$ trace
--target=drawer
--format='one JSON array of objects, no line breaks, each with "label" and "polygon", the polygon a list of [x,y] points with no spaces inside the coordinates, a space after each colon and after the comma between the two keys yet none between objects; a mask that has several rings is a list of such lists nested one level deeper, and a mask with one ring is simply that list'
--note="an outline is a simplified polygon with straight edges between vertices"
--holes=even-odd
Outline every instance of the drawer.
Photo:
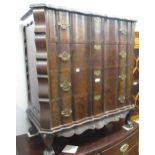
[{"label": "drawer", "polygon": [[117,143],[111,147],[106,150],[102,152],[102,155],[138,155],[135,153],[139,151],[137,151],[138,149],[138,144],[137,146],[138,138],[138,131],[135,132],[129,136],[129,137],[122,141]]}]

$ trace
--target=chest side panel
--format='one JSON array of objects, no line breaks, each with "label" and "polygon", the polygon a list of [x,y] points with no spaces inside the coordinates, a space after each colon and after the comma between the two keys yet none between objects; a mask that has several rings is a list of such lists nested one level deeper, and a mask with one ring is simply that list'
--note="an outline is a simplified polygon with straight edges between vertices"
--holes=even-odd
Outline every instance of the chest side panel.
[{"label": "chest side panel", "polygon": [[32,23],[32,24],[26,27],[25,28],[25,33],[26,49],[26,53],[27,69],[27,74],[28,79],[27,84],[28,84],[29,102],[29,107],[34,114],[37,118],[39,121],[39,114],[40,108],[38,102],[39,104],[38,93],[39,88],[38,85],[37,77],[36,62],[36,52],[35,43],[34,38],[35,40],[34,31],[34,23]]}]

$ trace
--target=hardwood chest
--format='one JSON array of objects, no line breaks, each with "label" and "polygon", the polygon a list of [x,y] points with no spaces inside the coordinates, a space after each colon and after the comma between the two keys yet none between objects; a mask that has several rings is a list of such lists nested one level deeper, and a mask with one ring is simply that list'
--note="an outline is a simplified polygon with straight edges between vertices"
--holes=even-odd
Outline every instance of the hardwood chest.
[{"label": "hardwood chest", "polygon": [[135,20],[130,20],[85,13],[57,8],[50,7],[45,5],[32,5],[30,10],[22,17],[26,24],[24,27],[25,45],[25,50],[27,69],[27,79],[29,102],[29,106],[27,111],[28,117],[34,126],[42,136],[47,147],[48,148],[44,151],[44,155],[53,154],[52,146],[51,146],[54,136],[62,136],[69,137],[75,134],[80,134],[89,129],[101,128],[113,121],[117,121],[121,118],[126,118],[126,124],[128,120],[130,112],[133,108],[132,93],[132,81],[133,59],[134,36]]}]

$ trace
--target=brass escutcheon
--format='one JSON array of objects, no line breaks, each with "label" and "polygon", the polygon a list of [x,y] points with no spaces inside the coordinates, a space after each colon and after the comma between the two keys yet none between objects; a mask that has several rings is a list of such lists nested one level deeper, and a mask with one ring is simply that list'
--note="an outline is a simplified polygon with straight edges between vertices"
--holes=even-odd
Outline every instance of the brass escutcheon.
[{"label": "brass escutcheon", "polygon": [[71,116],[72,112],[72,110],[70,109],[65,109],[61,111],[61,115],[65,117],[67,117]]},{"label": "brass escutcheon", "polygon": [[59,26],[64,30],[65,30],[72,25],[69,24],[58,22],[58,26]]},{"label": "brass escutcheon", "polygon": [[60,86],[63,90],[64,91],[69,91],[71,86],[71,82],[70,82],[66,80],[64,81],[60,84]]},{"label": "brass escutcheon", "polygon": [[122,73],[122,74],[119,75],[119,77],[123,82],[126,78],[126,75]]},{"label": "brass escutcheon", "polygon": [[94,47],[95,50],[100,50],[101,49],[101,45],[99,44],[95,44]]},{"label": "brass escutcheon", "polygon": [[123,153],[127,152],[127,151],[129,148],[129,144],[123,144],[120,148],[120,152]]},{"label": "brass escutcheon", "polygon": [[94,74],[97,78],[98,77],[101,75],[101,71],[99,70],[94,70]]},{"label": "brass escutcheon", "polygon": [[99,101],[101,99],[101,95],[95,95],[94,98],[95,101]]},{"label": "brass escutcheon", "polygon": [[119,54],[121,58],[126,58],[126,54],[127,55],[125,51],[121,51]]},{"label": "brass escutcheon", "polygon": [[120,29],[119,31],[124,35],[126,35],[127,32],[126,29]]},{"label": "brass escutcheon", "polygon": [[97,24],[101,23],[101,18],[97,17],[94,17],[95,24]]},{"label": "brass escutcheon", "polygon": [[125,103],[125,96],[119,96],[118,99],[119,102],[121,103]]},{"label": "brass escutcheon", "polygon": [[69,53],[65,51],[61,53],[57,56],[60,58],[64,61],[68,61],[69,60],[71,56],[70,53]]}]

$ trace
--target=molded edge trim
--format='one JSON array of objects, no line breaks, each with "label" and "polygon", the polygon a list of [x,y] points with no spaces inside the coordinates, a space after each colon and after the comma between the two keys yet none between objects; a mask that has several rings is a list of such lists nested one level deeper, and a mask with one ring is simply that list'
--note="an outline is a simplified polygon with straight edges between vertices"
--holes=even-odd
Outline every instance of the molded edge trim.
[{"label": "molded edge trim", "polygon": [[137,20],[135,19],[126,18],[118,16],[114,17],[109,17],[111,16],[104,15],[97,13],[93,12],[95,13],[91,12],[83,12],[80,10],[75,9],[71,8],[60,7],[58,6],[51,5],[47,5],[43,3],[39,4],[31,4],[30,6],[30,10],[22,16],[21,20],[22,20],[26,19],[29,15],[30,14],[32,13],[32,9],[37,8],[44,8],[56,10],[61,11],[67,11],[72,13],[76,13],[88,16],[90,16],[88,15],[102,17],[112,19],[122,20],[126,21],[137,22]]},{"label": "molded edge trim", "polygon": [[91,117],[87,120],[80,123],[78,123],[74,122],[71,126],[70,124],[57,127],[52,128],[50,129],[46,129],[40,128],[40,126],[38,120],[36,120],[32,113],[30,109],[27,110],[27,115],[28,117],[33,123],[41,134],[43,133],[50,134],[55,134],[55,133],[59,136],[69,137],[75,134],[80,134],[87,130],[88,129],[96,129],[94,128],[100,129],[102,128],[110,122],[113,121],[117,121],[121,118],[125,118],[129,111],[130,110],[134,108],[134,105],[129,105],[125,107],[122,107],[124,108],[112,113],[103,114],[101,117]]}]

